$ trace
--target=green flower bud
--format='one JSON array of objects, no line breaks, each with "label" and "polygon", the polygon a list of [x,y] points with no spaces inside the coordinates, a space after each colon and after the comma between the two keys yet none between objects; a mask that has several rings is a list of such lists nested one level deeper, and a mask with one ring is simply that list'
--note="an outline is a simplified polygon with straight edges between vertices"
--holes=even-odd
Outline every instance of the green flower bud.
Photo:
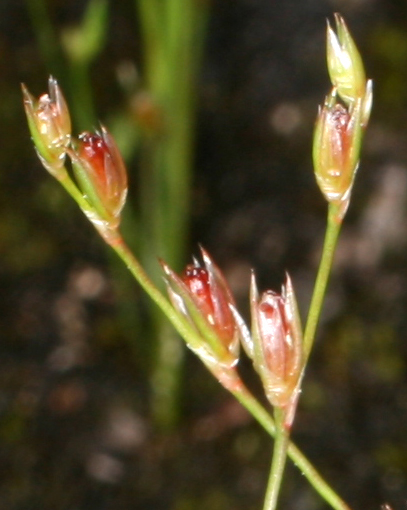
[{"label": "green flower bud", "polygon": [[347,105],[363,97],[365,93],[366,85],[366,80],[364,68],[362,60],[358,50],[343,19],[339,14],[335,14],[335,18],[337,33],[336,35],[328,21],[327,28],[327,62],[330,78],[333,85],[337,90],[338,94]]},{"label": "green flower bud", "polygon": [[46,169],[53,175],[58,178],[66,174],[63,168],[67,146],[69,145],[71,136],[71,122],[68,108],[65,100],[56,80],[50,76],[49,81],[49,94],[44,94],[37,100],[31,95],[23,83],[22,88],[24,100],[24,105],[32,138],[39,158]]},{"label": "green flower bud", "polygon": [[363,134],[362,119],[362,100],[360,99],[348,109],[336,101],[336,91],[334,88],[331,93],[326,99],[325,103],[318,115],[314,134],[313,151],[314,170],[317,182],[327,201],[340,207],[340,220],[344,216],[348,207],[352,188],[358,165],[361,142]]}]

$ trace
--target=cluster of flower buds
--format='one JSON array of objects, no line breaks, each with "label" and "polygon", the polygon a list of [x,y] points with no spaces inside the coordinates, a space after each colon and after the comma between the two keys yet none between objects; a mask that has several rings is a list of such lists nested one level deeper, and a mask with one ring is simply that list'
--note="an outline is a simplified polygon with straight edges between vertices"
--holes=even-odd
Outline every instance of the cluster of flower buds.
[{"label": "cluster of flower buds", "polygon": [[50,76],[49,83],[49,94],[43,94],[37,102],[22,84],[25,109],[32,138],[39,157],[44,167],[55,177],[60,180],[66,179],[68,175],[64,165],[66,154],[70,157],[76,180],[82,194],[86,201],[87,208],[83,210],[105,238],[109,239],[109,232],[114,231],[119,226],[121,212],[125,202],[127,191],[127,175],[124,163],[112,136],[105,127],[101,126],[100,132],[93,133],[83,132],[75,141],[71,135],[71,122],[68,108],[62,92],[55,79]]},{"label": "cluster of flower buds", "polygon": [[202,249],[203,267],[196,261],[187,266],[183,274],[177,275],[166,264],[162,263],[166,275],[168,292],[172,303],[177,313],[188,321],[194,328],[200,339],[196,344],[189,343],[189,347],[198,355],[224,386],[231,389],[234,373],[234,368],[238,361],[240,339],[262,381],[267,396],[271,404],[286,411],[286,424],[290,426],[299,394],[299,389],[304,360],[301,326],[292,283],[288,275],[281,295],[270,291],[265,292],[259,297],[254,275],[251,284],[252,335],[236,310],[233,297],[225,279],[206,251]]},{"label": "cluster of flower buds", "polygon": [[231,291],[222,273],[205,250],[201,248],[203,266],[196,260],[191,264],[187,266],[182,274],[178,276],[165,262],[161,262],[166,276],[167,288],[170,299],[177,313],[191,325],[197,334],[198,342],[187,342],[188,346],[196,353],[211,371],[226,388],[233,389],[239,381],[236,377],[235,367],[239,357],[239,328],[234,314],[235,304]]},{"label": "cluster of flower buds", "polygon": [[327,61],[329,74],[333,87],[318,115],[314,134],[313,153],[314,169],[318,185],[328,202],[334,204],[338,207],[337,220],[341,221],[347,210],[354,180],[359,162],[359,157],[362,138],[369,119],[372,103],[372,81],[366,79],[362,60],[356,46],[342,17],[337,13],[335,17],[337,34],[328,23],[327,30]]}]

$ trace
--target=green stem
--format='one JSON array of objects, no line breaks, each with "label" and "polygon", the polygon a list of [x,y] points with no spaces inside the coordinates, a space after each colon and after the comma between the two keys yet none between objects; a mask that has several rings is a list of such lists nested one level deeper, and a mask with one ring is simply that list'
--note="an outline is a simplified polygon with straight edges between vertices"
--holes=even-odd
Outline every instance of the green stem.
[{"label": "green stem", "polygon": [[336,245],[342,222],[338,220],[338,206],[329,203],[327,227],[324,243],[323,250],[309,311],[304,336],[304,346],[305,364],[308,359],[311,352],[315,337],[316,330],[320,316],[323,302],[332,265]]},{"label": "green stem", "polygon": [[163,31],[164,26],[160,3],[155,0],[135,0],[135,4],[140,20],[140,25],[142,32],[142,36],[145,47],[143,53],[148,61],[161,45],[165,35]]},{"label": "green stem", "polygon": [[[290,441],[287,450],[288,455],[293,462],[303,474],[318,493],[334,510],[350,510],[350,508],[331,487],[324,479],[294,443]],[[261,405],[247,389],[244,387],[232,392],[235,397],[247,410],[263,428],[269,434],[274,438],[276,434],[276,427],[273,419],[267,411]]]},{"label": "green stem", "polygon": [[[155,262],[157,254],[178,272],[185,263],[185,251],[187,243],[190,212],[190,195],[196,102],[195,85],[201,59],[204,36],[203,22],[207,17],[207,5],[195,0],[138,0],[136,4],[138,9],[144,47],[143,54],[143,74],[145,85],[162,118],[163,124],[158,133],[148,133],[144,140],[140,169],[141,211],[140,259],[157,288],[163,288],[162,274]],[[156,426],[168,430],[175,425],[179,406],[178,398],[182,366],[182,354],[170,357],[167,352],[179,349],[178,339],[170,333],[167,325],[153,308],[151,314],[156,342],[152,376],[152,407],[154,411],[153,420]],[[163,383],[157,384],[164,376],[167,380],[164,395],[162,391]]]},{"label": "green stem", "polygon": [[65,168],[61,172],[60,176],[57,178],[60,183],[76,202],[80,208],[84,213],[88,217],[93,214],[94,214],[94,210],[89,203],[82,194],[69,176]]},{"label": "green stem", "polygon": [[276,430],[271,469],[269,477],[263,510],[275,510],[281,486],[287,455],[287,450],[289,442],[289,430],[284,426],[285,416],[285,412],[279,408],[275,408],[275,422]]},{"label": "green stem", "polygon": [[62,54],[58,41],[58,37],[51,21],[45,0],[26,0],[26,6],[28,11],[39,49],[45,64],[49,70],[60,79],[62,78],[64,65]]},{"label": "green stem", "polygon": [[[189,324],[186,320],[182,319],[174,309],[171,304],[158,289],[145,272],[140,264],[126,244],[118,231],[113,231],[113,235],[109,237],[109,235],[102,236],[122,260],[136,280],[151,299],[158,306],[180,335],[185,339],[196,345],[201,343],[200,337]],[[74,183],[67,174],[58,180],[70,195],[71,195],[88,218],[97,218],[97,214],[92,207],[78,189]],[[96,220],[93,224],[100,234],[102,229],[97,227],[98,223]]]},{"label": "green stem", "polygon": [[92,128],[96,122],[97,119],[94,107],[94,100],[91,81],[90,77],[89,66],[88,62],[77,62],[71,61],[69,70],[70,86],[70,93],[73,115],[77,126],[80,131],[88,130]]},{"label": "green stem", "polygon": [[182,337],[188,339],[192,336],[195,336],[192,330],[179,316],[174,310],[170,303],[156,287],[144,271],[142,267],[122,239],[120,243],[112,245],[112,248],[122,260],[143,289],[158,306]]}]

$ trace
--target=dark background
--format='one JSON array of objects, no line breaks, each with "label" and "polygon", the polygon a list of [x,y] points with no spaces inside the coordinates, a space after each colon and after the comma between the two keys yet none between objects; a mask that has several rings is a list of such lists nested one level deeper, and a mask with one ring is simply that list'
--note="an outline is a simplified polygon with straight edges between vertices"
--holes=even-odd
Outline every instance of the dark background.
[{"label": "dark background", "polygon": [[[404,510],[407,499],[407,293],[407,129],[407,2],[403,0],[214,0],[198,92],[198,115],[191,226],[191,254],[201,242],[226,273],[243,313],[247,313],[247,291],[250,267],[256,267],[260,289],[279,287],[288,269],[296,286],[303,318],[308,307],[324,233],[326,206],[313,179],[311,156],[312,131],[317,109],[330,87],[325,65],[325,20],[338,10],[344,15],[363,55],[368,76],[374,79],[374,107],[351,203],[340,240],[317,341],[307,374],[292,438],[353,509],[377,509],[385,502]],[[68,197],[39,165],[30,141],[21,101],[20,82],[25,82],[36,95],[45,90],[48,71],[38,51],[26,6],[22,0],[0,0],[0,439],[0,510],[125,510],[129,509],[202,510],[254,510],[262,507],[271,447],[268,437],[189,353],[186,361],[178,427],[169,433],[155,433],[149,420],[148,380],[142,354],[144,338],[136,338],[123,326],[122,315],[139,313],[139,305],[114,285],[116,271],[103,244]],[[108,40],[91,73],[98,116],[105,122],[115,109],[125,108],[115,74],[121,62],[139,62],[141,52],[134,7],[129,0],[111,2]],[[328,507],[289,462],[279,508],[306,510]],[[47,2],[57,31],[81,18],[83,2],[55,0]],[[128,162],[130,182],[137,177],[137,155]],[[250,385],[257,387],[247,362],[242,363]]]}]

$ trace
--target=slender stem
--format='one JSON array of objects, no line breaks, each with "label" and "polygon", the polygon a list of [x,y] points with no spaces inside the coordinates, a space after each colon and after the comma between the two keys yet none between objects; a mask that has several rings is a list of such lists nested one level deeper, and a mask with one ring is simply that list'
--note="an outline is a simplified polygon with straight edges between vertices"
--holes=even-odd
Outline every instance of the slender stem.
[{"label": "slender stem", "polygon": [[272,463],[264,503],[263,510],[275,510],[281,486],[287,455],[287,450],[289,442],[289,430],[284,426],[285,416],[285,412],[279,408],[275,408],[275,422],[276,430],[274,446],[272,459]]},{"label": "slender stem", "polygon": [[288,455],[294,463],[303,474],[318,493],[334,510],[351,510],[347,504],[332,488],[304,455],[293,442],[290,442],[288,449]]},{"label": "slender stem", "polygon": [[338,221],[337,206],[329,203],[327,226],[322,254],[313,294],[308,315],[304,336],[304,348],[305,360],[308,360],[314,342],[316,330],[320,316],[323,302],[332,265],[336,245],[341,226],[341,221]]},{"label": "slender stem", "polygon": [[61,184],[74,199],[102,237],[118,255],[132,274],[136,280],[151,299],[161,310],[179,334],[192,345],[199,346],[202,341],[199,335],[190,324],[177,313],[175,311],[171,304],[150,279],[140,264],[124,241],[120,233],[116,230],[110,231],[100,227],[101,221],[97,214],[89,203],[76,186],[67,173],[58,179]]},{"label": "slender stem", "polygon": [[[324,500],[335,510],[350,510],[350,508],[331,487],[310,462],[291,440],[288,446],[288,455],[294,463]],[[276,426],[272,417],[247,389],[243,387],[236,391],[232,392],[236,399],[241,403],[263,428],[269,434],[274,438],[276,434]]]},{"label": "slender stem", "polygon": [[192,328],[187,325],[185,321],[181,319],[175,311],[170,303],[156,287],[144,271],[142,267],[122,239],[120,243],[112,245],[112,248],[125,263],[129,270],[144,290],[154,302],[155,302],[182,337],[188,339],[195,336]]},{"label": "slender stem", "polygon": [[78,205],[87,217],[93,213],[94,213],[93,209],[89,203],[79,190],[67,173],[66,169],[63,170],[58,178],[59,182],[72,197],[76,201]]}]

